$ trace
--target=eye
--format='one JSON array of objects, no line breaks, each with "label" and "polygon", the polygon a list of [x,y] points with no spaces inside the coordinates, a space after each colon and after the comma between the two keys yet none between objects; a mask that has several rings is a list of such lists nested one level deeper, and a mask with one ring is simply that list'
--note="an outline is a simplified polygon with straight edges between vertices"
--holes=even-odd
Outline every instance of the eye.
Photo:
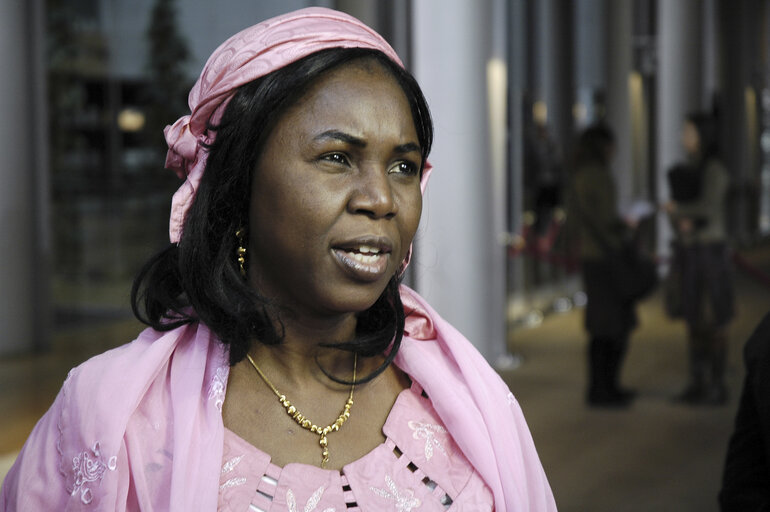
[{"label": "eye", "polygon": [[337,152],[333,153],[329,153],[321,156],[319,159],[323,161],[346,166],[349,165],[349,161],[346,155],[342,153]]},{"label": "eye", "polygon": [[389,171],[389,173],[396,173],[401,174],[407,176],[416,176],[419,172],[419,166],[413,162],[407,161],[398,161]]}]

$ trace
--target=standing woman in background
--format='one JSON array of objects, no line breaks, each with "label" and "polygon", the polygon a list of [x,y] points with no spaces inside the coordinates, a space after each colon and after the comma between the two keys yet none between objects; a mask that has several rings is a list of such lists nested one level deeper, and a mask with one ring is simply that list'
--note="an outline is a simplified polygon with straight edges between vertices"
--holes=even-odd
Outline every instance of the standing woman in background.
[{"label": "standing woman in background", "polygon": [[691,404],[720,405],[726,403],[728,397],[725,379],[728,327],[734,313],[734,299],[733,282],[726,231],[726,202],[730,177],[717,155],[717,125],[714,117],[704,113],[687,115],[682,132],[682,144],[687,154],[687,163],[669,175],[673,200],[666,204],[676,236],[676,255],[681,273],[681,307],[688,331],[689,379],[685,389],[675,398],[684,403]]},{"label": "standing woman in background", "polygon": [[378,34],[349,15],[323,8],[308,8],[273,18],[234,35],[213,53],[189,96],[191,113],[165,129],[169,150],[165,165],[186,179],[172,201],[171,244],[147,263],[135,282],[132,298],[136,316],[150,326],[134,342],[96,357],[71,371],[56,401],[36,427],[3,484],[0,510],[325,511],[446,509],[550,512],[557,508],[518,403],[498,375],[471,344],[411,289],[400,285],[420,217],[423,191],[431,169],[426,159],[432,143],[432,122],[424,96],[393,50]]},{"label": "standing woman in background", "polygon": [[578,137],[573,164],[571,211],[576,219],[579,232],[582,277],[587,300],[585,311],[585,326],[590,336],[588,350],[588,379],[587,402],[590,406],[609,407],[627,407],[634,398],[634,392],[621,387],[619,382],[622,364],[626,353],[630,334],[637,322],[633,301],[624,300],[610,277],[612,264],[611,258],[617,257],[626,240],[632,235],[631,226],[619,216],[615,185],[610,165],[615,149],[615,139],[610,129],[603,125],[595,125],[585,129]]}]

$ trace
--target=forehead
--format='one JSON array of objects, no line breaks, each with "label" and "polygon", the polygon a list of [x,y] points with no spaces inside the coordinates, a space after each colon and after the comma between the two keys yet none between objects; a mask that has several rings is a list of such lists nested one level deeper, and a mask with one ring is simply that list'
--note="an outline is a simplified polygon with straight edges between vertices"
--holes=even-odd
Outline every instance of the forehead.
[{"label": "forehead", "polygon": [[305,93],[299,98],[298,102],[306,101],[314,96],[334,88],[340,88],[346,85],[359,88],[367,86],[381,85],[387,88],[392,88],[398,91],[399,95],[404,94],[392,73],[384,64],[372,58],[359,58],[339,65],[323,73],[312,82]]},{"label": "forehead", "polygon": [[345,117],[357,112],[366,115],[386,115],[395,111],[399,117],[404,117],[408,123],[412,125],[411,110],[406,95],[393,74],[380,63],[372,59],[358,59],[337,67],[323,74],[311,84],[295,103],[286,110],[284,117],[301,116],[306,118],[322,116],[327,117]]}]

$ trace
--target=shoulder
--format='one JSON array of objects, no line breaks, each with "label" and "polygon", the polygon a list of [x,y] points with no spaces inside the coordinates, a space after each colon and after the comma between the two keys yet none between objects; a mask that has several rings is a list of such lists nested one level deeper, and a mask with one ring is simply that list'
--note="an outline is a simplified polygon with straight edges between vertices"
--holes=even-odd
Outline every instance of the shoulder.
[{"label": "shoulder", "polygon": [[[135,460],[149,461],[152,454],[171,453],[169,443],[175,439],[174,424],[190,424],[190,414],[175,422],[176,408],[167,407],[171,389],[175,398],[181,397],[185,404],[199,404],[193,415],[204,407],[211,412],[221,391],[213,386],[212,373],[226,363],[226,354],[203,325],[191,324],[166,332],[146,329],[132,342],[94,357],[71,370],[53,404],[33,430],[10,473],[11,478],[7,495],[13,500],[24,498],[29,503],[40,503],[35,509],[61,510],[64,502],[71,499],[101,510],[98,504],[116,498],[125,487],[132,471],[144,468],[133,464]],[[208,396],[208,400],[194,400],[194,394]],[[142,439],[141,443],[127,443],[126,439]]]},{"label": "shoulder", "polygon": [[587,163],[577,168],[574,176],[574,180],[577,187],[597,187],[610,182],[611,176],[607,167],[597,163]]},{"label": "shoulder", "polygon": [[606,174],[608,172],[608,168],[604,165],[599,162],[587,162],[577,167],[576,173],[578,175],[582,175],[591,177],[594,176],[598,176]]},{"label": "shoulder", "polygon": [[69,497],[87,504],[93,497],[91,487],[86,480],[91,477],[98,484],[105,475],[115,471],[115,456],[119,450],[117,443],[109,438],[109,431],[122,433],[116,421],[127,397],[123,384],[132,374],[130,362],[150,349],[151,340],[156,337],[146,330],[134,341],[91,358],[70,371],[52,405],[33,429],[8,476],[3,488],[4,498],[10,503],[24,502],[36,509],[64,509]]},{"label": "shoulder", "polygon": [[747,341],[744,347],[744,356],[747,367],[759,364],[766,366],[770,366],[770,313],[768,313],[759,323]]},{"label": "shoulder", "polygon": [[512,510],[525,507],[522,497],[529,501],[531,510],[555,510],[553,496],[536,452],[533,441],[519,405],[506,384],[469,340],[431,308],[424,299],[408,288],[402,286],[401,293],[407,315],[404,342],[394,362],[424,389],[434,409],[459,447],[490,488],[500,509]]},{"label": "shoulder", "polygon": [[729,174],[726,167],[722,161],[717,158],[709,158],[705,165],[705,171],[706,179],[720,179],[725,180],[729,179]]},{"label": "shoulder", "polygon": [[92,357],[71,370],[64,384],[71,389],[87,388],[92,392],[105,387],[124,389],[124,385],[135,381],[143,376],[148,366],[161,364],[169,359],[173,354],[197,328],[197,324],[191,324],[166,332],[160,332],[150,328],[145,328],[133,341]]},{"label": "shoulder", "polygon": [[226,364],[227,351],[203,323],[191,323],[163,333],[148,327],[131,342],[93,357],[70,371],[60,394],[66,418],[74,427],[80,424],[105,424],[107,430],[113,423],[125,420],[149,392],[158,392],[158,387],[151,389],[153,383],[158,382],[163,387],[169,384],[171,378],[181,379],[211,367]]},{"label": "shoulder", "polygon": [[141,397],[151,382],[157,377],[160,368],[166,365],[185,338],[191,326],[184,326],[165,333],[148,328],[141,332],[136,339],[128,343],[97,355],[70,370],[57,399],[61,403],[63,427],[78,429],[80,424],[98,423],[110,423],[109,418],[122,415],[123,410],[130,410]]},{"label": "shoulder", "polygon": [[457,386],[468,387],[478,386],[507,399],[509,391],[507,386],[471,341],[433,309],[424,298],[408,287],[401,286],[401,294],[406,314],[405,336],[403,344],[398,356],[397,366],[408,366],[415,370],[420,367],[425,370],[423,375],[431,380],[442,380],[446,383],[451,382]]}]

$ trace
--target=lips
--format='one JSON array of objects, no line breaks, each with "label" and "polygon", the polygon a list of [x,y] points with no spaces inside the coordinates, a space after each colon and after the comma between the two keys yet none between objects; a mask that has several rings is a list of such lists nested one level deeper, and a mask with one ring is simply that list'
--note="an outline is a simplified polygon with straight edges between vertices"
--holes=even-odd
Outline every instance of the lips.
[{"label": "lips", "polygon": [[358,280],[368,282],[375,281],[384,276],[387,271],[392,251],[392,244],[387,238],[377,237],[364,237],[347,241],[333,246],[332,251],[338,263],[347,274]]}]

